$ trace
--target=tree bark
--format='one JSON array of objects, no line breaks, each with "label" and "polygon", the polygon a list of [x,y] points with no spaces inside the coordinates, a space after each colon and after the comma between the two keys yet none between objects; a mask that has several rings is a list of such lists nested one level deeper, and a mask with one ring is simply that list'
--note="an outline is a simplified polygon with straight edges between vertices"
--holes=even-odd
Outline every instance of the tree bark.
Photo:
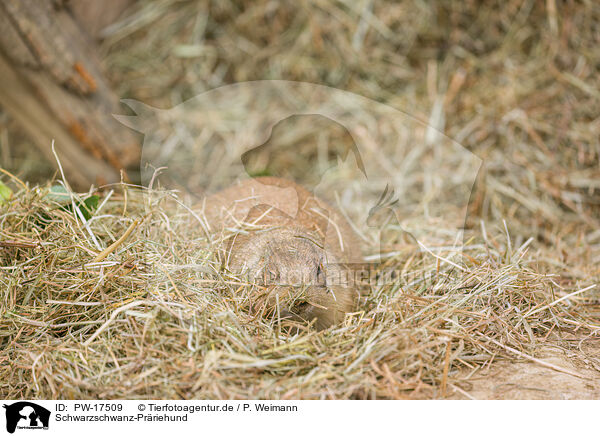
[{"label": "tree bark", "polygon": [[45,157],[56,163],[51,147],[53,141],[61,164],[70,183],[85,188],[91,183],[110,183],[120,180],[119,170],[139,163],[140,143],[133,133],[114,119],[111,114],[118,112],[118,100],[108,85],[97,58],[95,44],[64,7],[53,0],[2,0],[0,7],[0,105],[23,126]]}]

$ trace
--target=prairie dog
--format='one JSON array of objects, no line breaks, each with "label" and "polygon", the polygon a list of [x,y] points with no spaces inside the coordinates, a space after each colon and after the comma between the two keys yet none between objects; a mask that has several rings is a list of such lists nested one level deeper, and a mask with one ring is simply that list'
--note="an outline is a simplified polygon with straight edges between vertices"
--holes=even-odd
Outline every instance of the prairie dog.
[{"label": "prairie dog", "polygon": [[243,181],[206,198],[198,208],[202,208],[212,232],[219,232],[226,228],[244,229],[231,236],[225,244],[227,268],[237,274],[245,274],[250,280],[263,285],[267,290],[264,302],[272,308],[279,303],[278,312],[282,318],[289,318],[296,321],[315,321],[316,328],[322,329],[343,320],[345,314],[355,308],[357,293],[344,270],[343,264],[361,262],[362,258],[358,241],[348,222],[338,211],[293,181],[274,177],[260,177]]}]

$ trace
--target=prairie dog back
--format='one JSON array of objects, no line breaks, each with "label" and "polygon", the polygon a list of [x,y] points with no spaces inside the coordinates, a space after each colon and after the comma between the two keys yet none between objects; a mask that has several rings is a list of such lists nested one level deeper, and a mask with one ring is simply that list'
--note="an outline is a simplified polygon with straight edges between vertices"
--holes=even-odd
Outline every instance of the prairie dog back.
[{"label": "prairie dog back", "polygon": [[298,321],[311,321],[316,318],[316,328],[325,328],[343,319],[345,313],[353,310],[358,295],[352,284],[343,279],[343,264],[361,262],[360,245],[348,222],[337,210],[293,181],[272,177],[261,177],[243,181],[206,198],[196,209],[202,209],[212,232],[221,232],[227,228],[244,229],[231,236],[225,245],[227,266],[232,272],[247,274],[250,279],[265,285],[270,290],[264,304],[274,305],[275,300],[279,302],[281,316]]}]

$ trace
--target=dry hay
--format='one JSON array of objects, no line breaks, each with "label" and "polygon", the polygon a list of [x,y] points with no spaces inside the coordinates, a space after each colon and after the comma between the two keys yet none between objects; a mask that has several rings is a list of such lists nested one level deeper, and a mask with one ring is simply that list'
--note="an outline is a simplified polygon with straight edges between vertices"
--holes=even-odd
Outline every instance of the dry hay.
[{"label": "dry hay", "polygon": [[[584,308],[593,294],[592,286],[581,290],[561,287],[552,276],[534,270],[537,255],[530,248],[510,245],[506,232],[485,233],[485,238],[473,237],[467,242],[462,260],[453,259],[466,273],[455,275],[455,267],[427,254],[416,254],[416,247],[387,261],[401,270],[424,273],[409,276],[428,279],[372,287],[360,310],[348,316],[343,324],[322,332],[310,330],[287,336],[272,319],[259,317],[248,311],[251,286],[222,271],[198,220],[175,201],[173,192],[157,191],[146,197],[139,188],[122,186],[103,192],[98,209],[86,223],[70,209],[58,208],[44,187],[22,189],[2,208],[1,309],[0,337],[2,342],[0,392],[6,398],[380,398],[435,397],[462,390],[461,381],[477,369],[503,358],[536,359],[543,344],[553,344],[578,359],[580,365],[599,368],[598,359],[581,344],[595,343],[599,327]],[[570,374],[578,374],[580,370],[535,360],[539,364]]]},{"label": "dry hay", "polygon": [[[141,188],[119,186],[102,189],[99,208],[87,227],[71,212],[57,208],[44,199],[48,187],[23,188],[13,182],[14,198],[0,209],[0,302],[0,396],[15,398],[429,398],[470,396],[471,381],[514,358],[571,378],[579,375],[597,399],[599,317],[600,235],[599,34],[597,28],[600,10],[594,2],[567,3],[526,1],[445,3],[437,6],[377,1],[256,2],[194,2],[163,0],[137,3],[128,18],[105,31],[106,64],[120,95],[168,108],[209,88],[244,80],[279,78],[321,83],[355,92],[389,104],[432,124],[485,160],[485,168],[472,199],[463,257],[453,259],[465,274],[430,254],[417,253],[408,243],[388,264],[429,280],[373,287],[358,311],[337,328],[286,336],[269,319],[255,318],[248,310],[248,286],[220,272],[215,254],[195,218],[173,200],[172,193],[160,191],[149,210],[144,203]],[[100,262],[93,261],[138,219],[131,235]],[[432,116],[436,101],[442,102],[442,116]],[[39,215],[50,219],[40,226]]]}]

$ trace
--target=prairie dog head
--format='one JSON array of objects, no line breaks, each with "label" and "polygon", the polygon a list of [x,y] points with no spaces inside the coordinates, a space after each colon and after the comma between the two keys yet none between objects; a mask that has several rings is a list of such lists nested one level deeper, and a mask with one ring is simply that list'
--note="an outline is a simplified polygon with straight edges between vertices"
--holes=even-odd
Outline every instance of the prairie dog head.
[{"label": "prairie dog head", "polygon": [[322,241],[302,229],[286,226],[275,226],[263,230],[253,231],[251,235],[236,235],[230,245],[228,250],[230,270],[265,288],[265,294],[256,301],[272,313],[279,314],[280,318],[303,322],[315,321],[315,326],[320,330],[344,319],[345,313],[353,310],[355,302],[355,295],[336,257],[322,246]]}]

